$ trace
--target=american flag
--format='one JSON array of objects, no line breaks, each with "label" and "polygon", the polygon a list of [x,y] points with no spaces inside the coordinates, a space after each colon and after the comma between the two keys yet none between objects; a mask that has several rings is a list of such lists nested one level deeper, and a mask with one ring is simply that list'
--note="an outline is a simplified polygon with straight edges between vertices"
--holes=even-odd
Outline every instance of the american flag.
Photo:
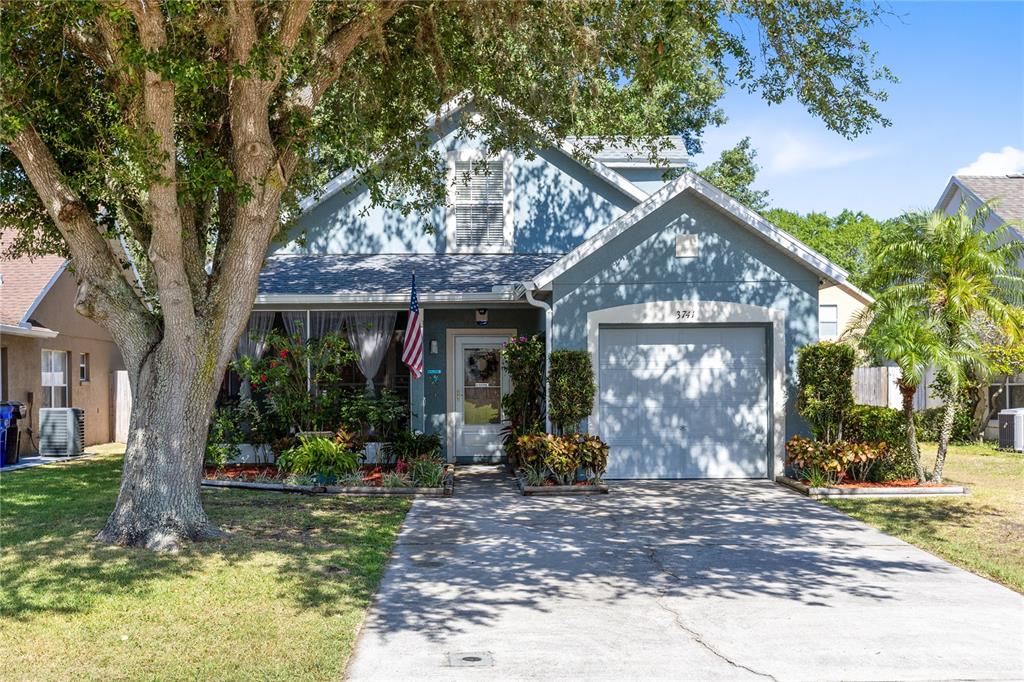
[{"label": "american flag", "polygon": [[415,273],[412,277],[412,285],[408,320],[404,339],[401,360],[409,367],[410,371],[415,378],[420,378],[423,373],[424,362],[423,343],[423,326],[416,292]]}]

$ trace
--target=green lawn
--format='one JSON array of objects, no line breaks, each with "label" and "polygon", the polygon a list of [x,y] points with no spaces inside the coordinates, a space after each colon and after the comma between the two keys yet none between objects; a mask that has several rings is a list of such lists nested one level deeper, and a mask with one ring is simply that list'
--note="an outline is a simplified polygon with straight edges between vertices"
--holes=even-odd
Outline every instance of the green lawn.
[{"label": "green lawn", "polygon": [[194,545],[175,555],[155,555],[147,551],[98,545],[91,540],[113,506],[119,480],[121,456],[108,454],[89,459],[3,474],[0,488],[0,675],[5,679],[339,679],[409,503],[403,499],[320,497],[228,490],[204,490],[204,504],[212,519],[231,534],[228,540]]},{"label": "green lawn", "polygon": [[[888,533],[907,541],[964,568],[1002,583],[1024,594],[1024,457],[997,451],[989,445],[950,446],[943,477],[950,483],[966,485],[971,493],[968,497],[882,500],[876,499],[827,501],[833,506]],[[926,469],[934,462],[935,445],[923,446]]]}]

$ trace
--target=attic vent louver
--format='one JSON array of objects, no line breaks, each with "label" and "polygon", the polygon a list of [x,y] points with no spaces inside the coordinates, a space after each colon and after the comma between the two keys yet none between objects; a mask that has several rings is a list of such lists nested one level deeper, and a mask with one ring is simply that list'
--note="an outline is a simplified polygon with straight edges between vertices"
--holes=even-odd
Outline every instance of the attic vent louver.
[{"label": "attic vent louver", "polygon": [[[474,169],[474,162],[468,161],[456,161],[455,205],[456,219],[456,245],[460,247],[487,246],[501,246],[504,242],[504,224],[503,189],[504,185],[503,164],[500,160],[486,162],[487,173],[483,173],[478,162]],[[469,182],[465,182],[468,174]]]}]

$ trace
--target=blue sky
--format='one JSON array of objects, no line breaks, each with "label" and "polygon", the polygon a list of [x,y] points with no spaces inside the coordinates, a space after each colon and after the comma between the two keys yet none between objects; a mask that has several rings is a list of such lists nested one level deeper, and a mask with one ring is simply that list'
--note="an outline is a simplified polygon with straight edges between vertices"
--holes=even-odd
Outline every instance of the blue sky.
[{"label": "blue sky", "polygon": [[761,168],[755,187],[770,190],[770,206],[800,211],[824,211],[833,214],[845,208],[861,210],[881,219],[893,216],[906,209],[932,208],[951,175],[962,169],[1024,172],[1024,0],[1001,2],[894,2],[887,6],[900,17],[888,17],[864,35],[878,53],[877,62],[888,66],[901,80],[887,87],[890,99],[880,107],[893,124],[889,128],[878,128],[850,142],[832,132],[795,102],[772,107],[758,97],[731,90],[721,102],[730,122],[704,134],[704,153],[693,159],[700,168],[745,136],[750,136]]}]

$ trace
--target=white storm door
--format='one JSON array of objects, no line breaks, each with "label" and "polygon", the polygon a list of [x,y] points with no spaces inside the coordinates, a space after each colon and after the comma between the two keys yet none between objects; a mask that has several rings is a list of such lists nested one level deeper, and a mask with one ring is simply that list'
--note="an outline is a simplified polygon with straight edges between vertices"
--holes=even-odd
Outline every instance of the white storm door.
[{"label": "white storm door", "polygon": [[485,461],[496,461],[502,455],[501,438],[500,434],[504,420],[501,408],[501,397],[509,391],[509,381],[502,364],[500,349],[505,337],[477,336],[465,336],[455,338],[455,372],[454,419],[455,453],[458,458],[469,458]]}]

